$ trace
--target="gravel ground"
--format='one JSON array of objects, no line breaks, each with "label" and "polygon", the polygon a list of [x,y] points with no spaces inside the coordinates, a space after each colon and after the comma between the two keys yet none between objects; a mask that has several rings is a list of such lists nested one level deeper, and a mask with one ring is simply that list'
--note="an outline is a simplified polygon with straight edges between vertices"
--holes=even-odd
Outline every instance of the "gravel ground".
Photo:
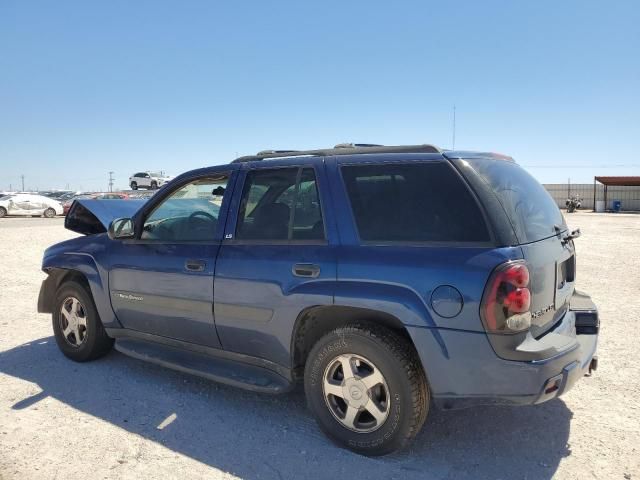
[{"label": "gravel ground", "polygon": [[429,479],[470,478],[539,479],[640,478],[640,386],[638,338],[640,267],[640,215],[578,213],[567,216],[571,226],[581,226],[584,235],[578,240],[578,287],[590,293],[599,307],[603,325],[599,352],[600,368],[591,378],[586,378],[564,397],[536,407],[490,407],[451,412],[431,411],[425,427],[410,450],[380,459],[369,459],[336,448],[319,432],[305,407],[301,391],[278,397],[261,395],[227,387],[146,364],[115,352],[94,363],[74,364],[59,353],[53,339],[49,316],[36,313],[37,292],[44,275],[39,269],[43,248],[74,235],[64,230],[61,219],[1,219],[0,322],[0,479],[19,478],[60,479],[113,478],[241,478],[245,479],[334,478]]}]

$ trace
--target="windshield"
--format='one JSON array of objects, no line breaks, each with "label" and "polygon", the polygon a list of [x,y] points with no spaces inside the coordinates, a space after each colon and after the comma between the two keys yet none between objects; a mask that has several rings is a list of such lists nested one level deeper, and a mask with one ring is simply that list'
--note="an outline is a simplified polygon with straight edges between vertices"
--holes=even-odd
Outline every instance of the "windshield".
[{"label": "windshield", "polygon": [[558,234],[557,227],[563,232],[567,228],[562,213],[553,199],[540,183],[524,169],[514,163],[501,160],[483,159],[468,159],[467,161],[476,171],[484,181],[488,183],[500,201],[514,229],[520,243],[531,243]]},{"label": "windshield", "polygon": [[0,196],[0,201],[3,201],[8,200],[14,197],[14,195],[3,195],[5,196]]}]

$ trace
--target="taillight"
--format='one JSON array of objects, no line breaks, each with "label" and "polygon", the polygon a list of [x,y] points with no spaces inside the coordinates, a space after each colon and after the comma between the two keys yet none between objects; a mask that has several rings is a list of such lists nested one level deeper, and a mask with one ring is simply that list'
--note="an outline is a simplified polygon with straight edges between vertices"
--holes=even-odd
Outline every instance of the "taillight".
[{"label": "taillight", "polygon": [[528,329],[531,324],[531,315],[530,311],[531,295],[529,287],[530,276],[529,271],[524,261],[512,261],[504,264],[495,269],[490,278],[484,293],[481,309],[481,316],[487,331],[493,333],[516,333]]}]

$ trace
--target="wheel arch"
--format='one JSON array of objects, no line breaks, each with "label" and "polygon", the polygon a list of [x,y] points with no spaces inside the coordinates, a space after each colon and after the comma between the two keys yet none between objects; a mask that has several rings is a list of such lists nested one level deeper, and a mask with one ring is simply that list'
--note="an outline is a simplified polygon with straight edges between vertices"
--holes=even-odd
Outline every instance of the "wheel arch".
[{"label": "wheel arch", "polygon": [[43,271],[48,274],[42,285],[38,301],[38,312],[43,313],[52,313],[56,292],[65,281],[75,280],[87,287],[90,292],[103,325],[108,328],[122,328],[114,313],[109,295],[107,272],[100,268],[92,255],[84,253],[66,253],[66,254],[47,257],[43,263]]},{"label": "wheel arch", "polygon": [[415,347],[414,343],[405,325],[398,317],[383,311],[361,307],[342,305],[329,305],[327,306],[313,306],[302,311],[297,318],[295,323],[291,341],[291,370],[294,378],[302,378],[307,357],[313,346],[320,338],[333,329],[355,322],[382,326],[388,328],[409,341],[411,345]]}]

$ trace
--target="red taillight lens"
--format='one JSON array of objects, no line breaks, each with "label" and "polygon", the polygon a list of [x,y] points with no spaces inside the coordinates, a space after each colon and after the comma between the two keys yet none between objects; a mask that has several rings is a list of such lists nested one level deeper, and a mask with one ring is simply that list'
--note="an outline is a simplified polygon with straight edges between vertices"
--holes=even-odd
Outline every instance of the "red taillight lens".
[{"label": "red taillight lens", "polygon": [[528,287],[530,279],[528,268],[522,260],[514,262],[508,262],[498,267],[491,276],[485,290],[481,310],[482,317],[486,330],[492,333],[515,333],[529,328],[531,323],[530,305],[531,301],[531,293]]},{"label": "red taillight lens", "polygon": [[516,287],[524,287],[528,286],[529,282],[529,273],[528,269],[525,264],[513,264],[507,268],[504,272],[504,280],[510,283]]},{"label": "red taillight lens", "polygon": [[530,292],[528,288],[516,288],[515,290],[511,290],[506,296],[503,302],[504,306],[507,307],[510,312],[517,313],[522,313],[528,311],[530,308]]}]

